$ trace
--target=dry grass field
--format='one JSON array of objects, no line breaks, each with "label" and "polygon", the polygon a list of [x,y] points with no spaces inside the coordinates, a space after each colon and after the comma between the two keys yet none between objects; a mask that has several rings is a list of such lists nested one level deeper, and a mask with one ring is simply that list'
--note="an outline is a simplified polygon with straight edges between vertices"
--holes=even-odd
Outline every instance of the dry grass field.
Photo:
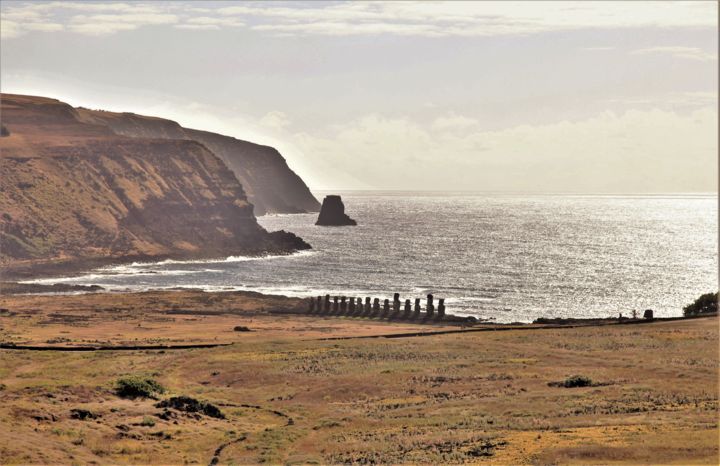
[{"label": "dry grass field", "polygon": [[[640,324],[467,333],[405,338],[326,340],[321,338],[430,330],[435,327],[344,319],[271,314],[272,309],[299,305],[293,300],[235,293],[214,294],[189,292],[60,296],[0,296],[0,341],[64,346],[210,342],[234,343],[230,346],[202,349],[74,352],[0,349],[0,463],[181,464],[471,463],[504,464],[718,464],[718,320],[710,318]],[[122,398],[116,392],[117,380],[128,375],[154,379],[167,389],[153,398]],[[216,405],[225,418],[155,405],[174,396],[186,396]],[[578,374],[592,379],[590,386],[567,388],[553,384]],[[233,332],[235,325],[248,326],[252,332]]]}]

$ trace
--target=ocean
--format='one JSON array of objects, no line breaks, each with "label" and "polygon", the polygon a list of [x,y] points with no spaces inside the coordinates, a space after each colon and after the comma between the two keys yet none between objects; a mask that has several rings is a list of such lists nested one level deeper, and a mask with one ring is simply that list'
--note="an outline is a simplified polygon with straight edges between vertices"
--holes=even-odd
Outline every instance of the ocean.
[{"label": "ocean", "polygon": [[76,277],[34,280],[41,283],[97,284],[112,290],[139,290],[184,287],[212,290],[248,290],[293,296],[338,295],[389,298],[397,291],[403,300],[432,295],[446,299],[446,312],[502,322],[528,322],[540,317],[610,317],[653,308],[656,316],[681,316],[683,307],[703,293],[718,290],[718,195],[545,195],[403,192],[349,192],[341,193],[348,214],[359,222],[357,227],[315,227],[316,214],[270,215],[257,219],[267,230],[290,230],[309,242],[314,249],[287,256],[240,257],[203,261],[168,261],[107,267]]}]

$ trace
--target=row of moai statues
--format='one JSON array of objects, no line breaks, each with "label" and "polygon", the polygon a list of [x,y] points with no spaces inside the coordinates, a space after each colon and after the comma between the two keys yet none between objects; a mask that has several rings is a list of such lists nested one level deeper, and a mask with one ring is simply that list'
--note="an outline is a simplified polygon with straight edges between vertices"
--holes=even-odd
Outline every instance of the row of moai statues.
[{"label": "row of moai statues", "polygon": [[424,316],[422,312],[421,298],[416,298],[413,307],[410,299],[406,299],[403,306],[400,300],[400,294],[395,292],[391,307],[390,299],[385,299],[381,307],[379,298],[366,297],[364,303],[362,298],[358,298],[342,296],[336,296],[331,299],[331,295],[319,296],[317,298],[311,297],[309,302],[308,313],[331,315],[339,315],[355,317],[384,318],[395,320],[435,319],[440,320],[444,318],[445,314],[444,298],[440,298],[436,309],[434,302],[434,296],[428,293]]}]

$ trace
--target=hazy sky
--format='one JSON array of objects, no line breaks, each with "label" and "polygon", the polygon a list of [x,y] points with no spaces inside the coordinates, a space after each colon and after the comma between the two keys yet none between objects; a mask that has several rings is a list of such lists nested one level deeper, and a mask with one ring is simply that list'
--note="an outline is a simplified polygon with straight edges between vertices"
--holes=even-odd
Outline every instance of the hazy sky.
[{"label": "hazy sky", "polygon": [[277,147],[312,188],[350,189],[354,188],[566,192],[684,192],[717,190],[718,115],[718,3],[706,2],[352,2],[25,2],[1,1],[1,91],[56,97],[74,105],[163,116],[190,127],[214,131]]}]

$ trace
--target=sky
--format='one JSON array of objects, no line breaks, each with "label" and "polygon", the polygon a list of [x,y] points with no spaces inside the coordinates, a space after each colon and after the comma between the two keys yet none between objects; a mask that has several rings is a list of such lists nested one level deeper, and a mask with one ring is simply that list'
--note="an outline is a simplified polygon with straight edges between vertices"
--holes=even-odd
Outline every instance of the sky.
[{"label": "sky", "polygon": [[718,3],[714,1],[563,2],[128,2],[28,2],[3,0],[0,4],[0,89],[4,92],[50,96],[77,106],[161,116],[185,125],[276,147],[312,189],[341,191],[350,189],[605,193],[717,192],[718,164]]}]

